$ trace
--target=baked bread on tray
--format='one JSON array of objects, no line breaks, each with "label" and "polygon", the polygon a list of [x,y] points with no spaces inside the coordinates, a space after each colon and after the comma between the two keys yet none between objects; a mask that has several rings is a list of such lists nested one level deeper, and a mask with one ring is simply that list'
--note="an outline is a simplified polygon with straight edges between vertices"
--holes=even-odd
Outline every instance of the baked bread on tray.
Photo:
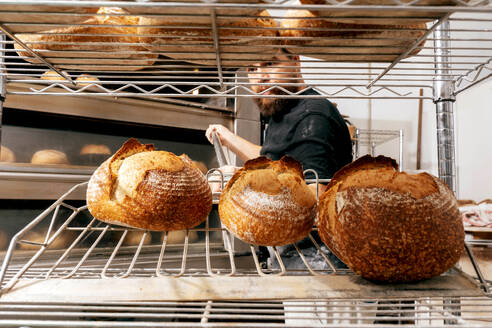
[{"label": "baked bread on tray", "polygon": [[[280,22],[280,35],[287,50],[292,53],[333,62],[391,62],[411,48],[426,31],[426,24],[422,22],[390,24],[381,22],[377,25],[357,22],[343,22],[325,17],[317,12],[301,9],[287,11],[284,18]],[[414,56],[419,53],[425,42],[420,42],[406,57]]]},{"label": "baked bread on tray", "polygon": [[319,202],[318,229],[322,241],[353,271],[370,280],[385,282],[404,282],[421,280],[439,275],[452,267],[459,259],[464,247],[464,231],[455,196],[446,184],[439,179],[427,173],[413,174],[398,171],[398,164],[391,158],[380,156],[374,158],[367,155],[345,166],[334,175]]},{"label": "baked bread on tray", "polygon": [[[139,16],[126,16],[127,12],[117,7],[101,7],[97,12],[97,16],[90,17],[78,25],[58,28],[45,31],[41,33],[24,33],[15,35],[28,46],[50,62],[58,67],[67,69],[90,70],[132,71],[142,69],[153,64],[159,55],[150,53],[143,47],[139,43],[137,32],[139,20]],[[38,59],[34,58],[19,44],[15,42],[14,46],[19,56],[23,56],[26,61],[33,63],[41,63]]]},{"label": "baked bread on tray", "polygon": [[207,218],[212,206],[212,193],[205,177],[186,155],[177,156],[170,152],[155,150],[153,145],[145,145],[132,138],[127,141],[117,152],[98,167],[91,177],[87,189],[87,201],[88,209],[95,218],[108,223],[137,228],[158,231],[181,230],[191,228],[199,224]]},{"label": "baked bread on tray", "polygon": [[267,246],[279,246],[296,242],[306,237],[312,228],[316,209],[316,198],[305,182],[301,164],[291,157],[285,156],[278,161],[274,161],[262,156],[246,162],[244,166],[234,174],[222,192],[219,203],[219,212],[220,220],[228,230],[242,240],[252,244]]}]

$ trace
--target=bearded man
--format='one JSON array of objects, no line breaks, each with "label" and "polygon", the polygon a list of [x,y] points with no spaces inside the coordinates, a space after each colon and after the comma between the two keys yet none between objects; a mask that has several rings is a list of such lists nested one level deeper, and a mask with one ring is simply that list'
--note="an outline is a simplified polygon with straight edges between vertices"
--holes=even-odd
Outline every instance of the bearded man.
[{"label": "bearded man", "polygon": [[[347,125],[337,109],[330,101],[324,98],[314,98],[320,94],[312,89],[307,89],[301,75],[299,57],[280,51],[271,61],[257,64],[247,72],[252,91],[267,97],[254,98],[263,117],[268,119],[264,143],[260,147],[234,134],[222,125],[210,125],[206,132],[207,139],[212,143],[212,133],[216,133],[222,144],[227,147],[243,160],[249,160],[263,154],[273,160],[278,160],[284,155],[289,155],[301,162],[304,170],[313,169],[317,172],[320,179],[330,179],[338,169],[352,161],[352,145]],[[296,93],[306,89],[299,94],[299,98],[287,97],[270,97],[287,93],[276,87],[279,83],[282,88],[292,93]],[[306,178],[314,178],[313,174],[307,174]],[[322,184],[319,191],[324,191]]]}]

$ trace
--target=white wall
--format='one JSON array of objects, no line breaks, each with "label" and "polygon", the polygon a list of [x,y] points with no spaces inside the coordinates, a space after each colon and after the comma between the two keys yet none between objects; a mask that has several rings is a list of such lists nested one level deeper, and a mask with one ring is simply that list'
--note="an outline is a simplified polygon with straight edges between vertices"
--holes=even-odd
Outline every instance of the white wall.
[{"label": "white wall", "polygon": [[492,84],[492,80],[489,80],[464,91],[458,94],[455,109],[455,122],[457,161],[458,197],[461,199],[471,199],[478,202],[487,198],[492,198]]}]

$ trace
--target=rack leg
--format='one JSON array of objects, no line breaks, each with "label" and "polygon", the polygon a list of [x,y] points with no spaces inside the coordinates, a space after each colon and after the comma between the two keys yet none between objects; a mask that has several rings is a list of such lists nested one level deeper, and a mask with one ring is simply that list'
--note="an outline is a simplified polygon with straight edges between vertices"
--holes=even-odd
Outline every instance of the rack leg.
[{"label": "rack leg", "polygon": [[456,193],[456,174],[455,151],[454,120],[453,104],[455,100],[454,89],[454,81],[449,77],[451,65],[450,60],[450,38],[449,21],[446,20],[434,30],[435,73],[434,84],[434,102],[436,106],[437,132],[438,162],[438,173],[440,178]]},{"label": "rack leg", "polygon": [[0,68],[2,72],[2,74],[0,74],[0,146],[2,142],[2,120],[3,108],[3,104],[5,100],[6,90],[6,81],[5,74],[7,73],[6,70],[4,62],[5,52],[6,46],[5,48],[5,43],[6,37],[4,33],[0,32],[0,53],[4,56],[0,56]]}]

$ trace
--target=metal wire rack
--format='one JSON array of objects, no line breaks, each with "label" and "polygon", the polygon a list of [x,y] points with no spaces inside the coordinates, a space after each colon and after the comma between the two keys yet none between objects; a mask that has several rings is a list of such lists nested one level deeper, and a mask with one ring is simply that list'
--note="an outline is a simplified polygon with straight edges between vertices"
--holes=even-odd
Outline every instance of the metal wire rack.
[{"label": "metal wire rack", "polygon": [[[314,87],[323,90],[323,94],[310,97],[400,99],[434,99],[429,93],[419,97],[418,89],[431,90],[435,81],[454,82],[456,94],[491,76],[492,40],[492,6],[489,1],[408,1],[388,0],[386,5],[368,5],[356,0],[319,2],[301,5],[292,1],[244,1],[232,2],[99,1],[0,1],[0,29],[8,36],[3,42],[1,75],[7,80],[7,94],[35,95],[40,94],[60,95],[127,96],[199,98],[208,97],[273,97],[267,92],[276,89],[284,91],[283,97],[300,97],[300,91],[290,91],[289,87],[302,85],[300,80],[284,79],[275,84],[261,83],[262,91],[255,92],[250,89],[254,84],[236,74],[237,70],[245,70],[281,47],[299,55],[306,86],[303,90]],[[346,34],[329,34],[331,28],[300,27],[296,30],[308,32],[305,36],[285,36],[282,32],[289,29],[280,24],[286,19],[285,11],[303,9],[318,13],[320,18],[355,23],[344,27]],[[145,43],[145,37],[154,36],[142,25],[121,25],[84,22],[80,17],[89,19],[109,15],[93,13],[99,7],[122,7],[126,12],[108,14],[112,17],[126,17],[156,19],[160,44]],[[264,27],[241,25],[241,19],[257,20],[259,10],[268,10],[276,25]],[[319,54],[320,48],[308,44],[320,38],[316,33],[325,33],[323,38],[333,42],[322,50],[330,49],[328,57]],[[121,42],[121,31],[111,32],[105,29],[115,27],[128,28],[133,41]],[[25,34],[43,36],[52,35],[59,38],[56,42],[49,39],[26,40]],[[96,40],[107,40],[111,36],[117,39],[119,47],[118,54],[104,49],[117,49],[113,43]],[[51,80],[40,79],[48,68],[58,71]],[[439,70],[435,61],[443,58],[450,63],[446,70]],[[443,32],[435,35],[434,30],[445,20],[450,22]],[[87,82],[75,81],[80,74],[90,74],[94,79]],[[69,27],[89,27],[94,30],[74,32]],[[13,50],[14,43],[20,44],[27,51]],[[281,71],[289,65],[280,60],[277,65]],[[163,33],[169,29],[174,29],[177,35],[171,36]],[[406,46],[396,48],[390,40],[401,43]],[[390,59],[377,59],[380,54],[388,54]],[[409,57],[413,49],[420,48],[420,52]],[[415,24],[426,22],[425,27],[415,28]],[[407,32],[414,31],[418,36],[409,37]],[[411,19],[413,28],[404,24]],[[370,30],[370,35],[356,33]],[[306,21],[313,18],[298,16]],[[153,58],[147,62],[141,58]],[[224,21],[237,23],[228,25]]]},{"label": "metal wire rack", "polygon": [[[135,231],[100,223],[87,214],[87,206],[74,207],[65,202],[70,193],[85,187],[85,183],[74,187],[37,217],[14,237],[10,247],[13,251],[5,253],[1,272],[2,292],[0,307],[0,326],[66,326],[145,327],[157,325],[165,327],[228,327],[232,325],[240,327],[295,327],[318,326],[353,327],[386,327],[390,325],[406,325],[420,327],[434,327],[469,326],[492,327],[492,314],[491,281],[481,273],[479,262],[474,258],[472,248],[476,246],[492,246],[491,241],[474,241],[467,244],[468,259],[474,266],[475,278],[471,278],[456,268],[439,277],[417,284],[377,285],[363,280],[345,267],[341,267],[311,235],[310,240],[323,265],[309,261],[306,257],[306,248],[292,244],[292,249],[298,256],[300,265],[294,268],[288,265],[289,258],[274,249],[277,266],[267,265],[259,255],[258,249],[248,244],[249,252],[235,248],[233,237],[209,218],[204,226],[186,231],[179,241],[171,241],[167,232],[147,244],[148,231],[141,231],[134,245],[128,246],[123,243]],[[31,233],[38,230],[44,231],[41,240],[35,240]],[[65,235],[69,236],[64,245],[56,244]],[[18,249],[23,245],[32,246],[31,250]]]}]

